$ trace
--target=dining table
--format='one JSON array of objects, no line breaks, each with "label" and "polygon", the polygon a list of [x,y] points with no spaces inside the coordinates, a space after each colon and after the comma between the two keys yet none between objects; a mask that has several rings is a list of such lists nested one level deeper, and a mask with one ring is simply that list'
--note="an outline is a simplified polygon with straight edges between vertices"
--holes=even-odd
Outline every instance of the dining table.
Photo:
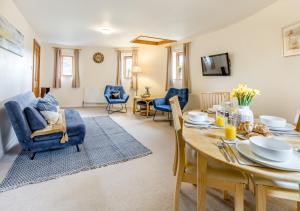
[{"label": "dining table", "polygon": [[[224,129],[216,128],[201,129],[194,127],[188,127],[183,123],[183,129],[182,133],[183,137],[187,144],[191,146],[197,153],[197,210],[201,211],[205,210],[206,206],[207,173],[207,164],[209,160],[213,160],[219,162],[249,175],[255,176],[271,180],[276,180],[297,183],[295,184],[300,184],[300,172],[295,172],[275,169],[267,167],[259,166],[245,165],[238,162],[230,162],[230,160],[226,159],[217,146],[217,142],[220,142],[221,137],[224,137]],[[287,141],[294,146],[300,148],[300,138],[290,137],[286,137]],[[183,118],[185,119],[187,116],[186,112]]]}]

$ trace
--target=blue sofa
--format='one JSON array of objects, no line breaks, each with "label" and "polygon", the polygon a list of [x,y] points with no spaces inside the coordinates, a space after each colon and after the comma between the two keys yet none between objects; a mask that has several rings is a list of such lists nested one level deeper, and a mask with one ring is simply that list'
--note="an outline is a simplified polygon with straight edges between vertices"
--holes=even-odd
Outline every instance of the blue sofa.
[{"label": "blue sofa", "polygon": [[188,102],[189,94],[189,90],[186,88],[180,89],[174,88],[170,88],[164,98],[160,98],[156,99],[153,101],[153,105],[155,109],[155,114],[154,112],[153,120],[156,121],[155,119],[157,111],[167,112],[168,114],[168,119],[166,120],[170,121],[170,125],[171,123],[170,114],[172,110],[171,111],[171,107],[169,101],[170,98],[177,95],[178,96],[181,109],[183,109]]},{"label": "blue sofa", "polygon": [[23,150],[32,152],[31,159],[34,159],[35,153],[48,150],[55,149],[63,148],[76,145],[77,151],[81,151],[80,150],[78,145],[83,143],[86,131],[85,125],[79,113],[72,109],[65,109],[65,115],[67,127],[67,133],[69,137],[69,141],[63,144],[59,143],[63,133],[56,133],[49,135],[44,135],[31,138],[32,132],[33,132],[30,128],[27,118],[24,112],[24,109],[29,106],[33,106],[37,103],[37,99],[32,92],[27,92],[27,93],[19,95],[11,99],[5,103],[5,109],[7,113],[18,140]]},{"label": "blue sofa", "polygon": [[[125,112],[127,112],[127,108],[126,104],[129,98],[129,95],[127,94],[126,93],[123,87],[124,86],[120,86],[108,85],[105,87],[104,94],[105,98],[107,102],[106,111],[110,114],[114,112],[122,112],[122,111],[124,108],[125,106]],[[121,109],[116,110],[112,110],[113,105],[116,105],[114,104],[119,104],[122,106]],[[113,99],[112,97],[112,93],[115,92],[116,92],[120,94],[119,98]],[[124,103],[124,107],[123,106]]]}]

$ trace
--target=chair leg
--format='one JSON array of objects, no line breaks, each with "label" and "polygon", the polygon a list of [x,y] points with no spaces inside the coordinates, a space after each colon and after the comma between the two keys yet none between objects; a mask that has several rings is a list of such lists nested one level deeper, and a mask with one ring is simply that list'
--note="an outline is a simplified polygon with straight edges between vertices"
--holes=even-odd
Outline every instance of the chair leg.
[{"label": "chair leg", "polygon": [[178,147],[176,143],[175,145],[175,152],[173,164],[173,175],[176,176],[178,165]]},{"label": "chair leg", "polygon": [[300,211],[300,202],[298,200],[297,203],[297,211]]},{"label": "chair leg", "polygon": [[255,189],[256,193],[256,211],[266,211],[266,200],[267,200],[265,188],[261,185],[256,185]]},{"label": "chair leg", "polygon": [[80,149],[78,143],[76,146],[77,152],[80,152]]},{"label": "chair leg", "polygon": [[179,160],[178,175],[177,173],[176,186],[174,201],[174,211],[179,211],[180,203],[180,198],[181,184],[184,172],[184,162],[180,162]]},{"label": "chair leg", "polygon": [[125,111],[127,114],[127,105],[125,103]]},{"label": "chair leg", "polygon": [[155,121],[155,118],[157,111],[156,109],[153,116],[153,121]]},{"label": "chair leg", "polygon": [[30,158],[32,160],[35,158],[36,152],[32,152],[34,153],[31,153]]},{"label": "chair leg", "polygon": [[235,188],[235,211],[243,211],[244,209],[244,185],[242,184],[237,184]]},{"label": "chair leg", "polygon": [[223,193],[223,199],[225,200],[229,200],[229,195],[228,191],[225,190]]}]

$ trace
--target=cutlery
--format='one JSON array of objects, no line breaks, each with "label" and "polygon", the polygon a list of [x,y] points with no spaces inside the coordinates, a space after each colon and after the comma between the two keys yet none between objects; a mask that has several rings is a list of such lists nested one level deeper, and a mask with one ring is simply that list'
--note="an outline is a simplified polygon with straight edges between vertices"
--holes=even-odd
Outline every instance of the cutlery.
[{"label": "cutlery", "polygon": [[235,162],[235,156],[232,154],[234,154],[230,147],[229,148],[225,142],[223,137],[220,137],[220,138],[222,142],[222,144],[225,150],[229,156],[229,157],[234,164]]},{"label": "cutlery", "polygon": [[228,156],[225,151],[223,144],[221,142],[217,142],[217,146],[219,149],[219,150],[227,161],[230,162],[231,162]]}]

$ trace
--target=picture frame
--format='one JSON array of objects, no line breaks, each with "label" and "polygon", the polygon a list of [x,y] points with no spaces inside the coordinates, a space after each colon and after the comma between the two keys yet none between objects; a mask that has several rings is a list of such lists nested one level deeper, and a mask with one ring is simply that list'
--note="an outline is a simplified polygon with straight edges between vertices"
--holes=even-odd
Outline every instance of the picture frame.
[{"label": "picture frame", "polygon": [[286,56],[291,56],[300,55],[300,22],[298,22],[291,25],[282,28],[283,48],[283,56],[288,57]]}]

